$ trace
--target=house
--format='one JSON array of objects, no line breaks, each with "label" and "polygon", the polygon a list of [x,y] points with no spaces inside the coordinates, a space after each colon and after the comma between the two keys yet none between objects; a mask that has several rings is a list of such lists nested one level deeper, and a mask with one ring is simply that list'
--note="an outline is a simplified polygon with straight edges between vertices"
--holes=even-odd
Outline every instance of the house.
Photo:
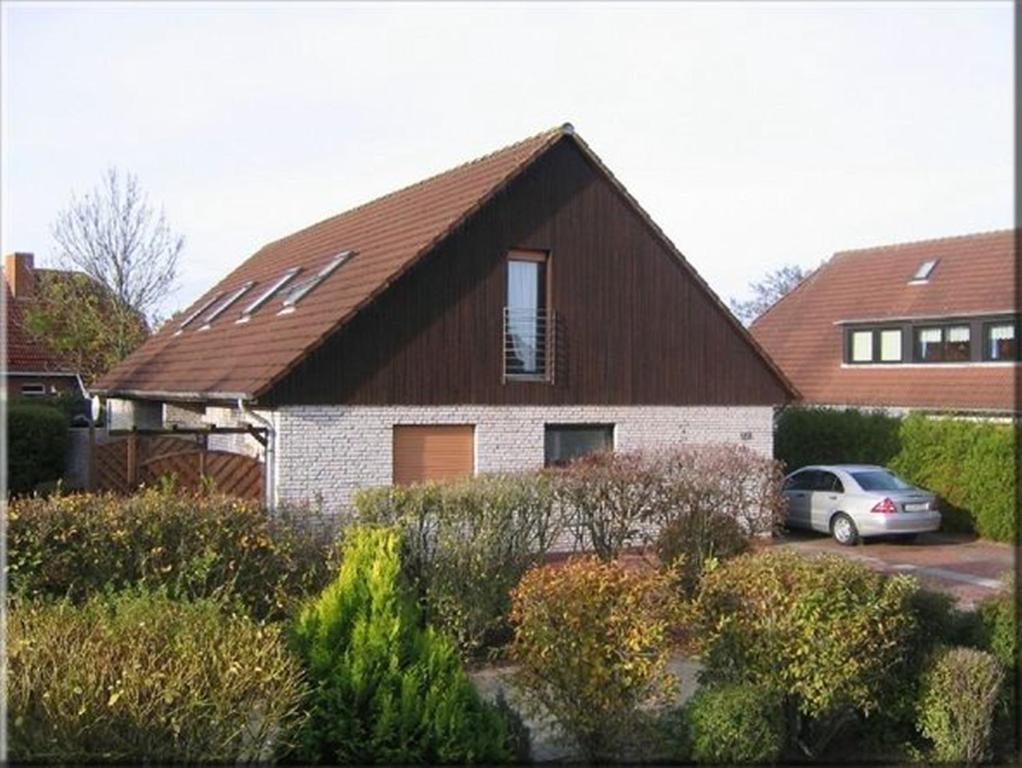
[{"label": "house", "polygon": [[770,455],[773,409],[796,396],[786,378],[569,124],[535,136],[269,243],[228,275],[99,381],[94,390],[108,400],[114,426],[249,426],[261,435],[213,435],[218,447],[251,452],[265,460],[268,502],[316,499],[331,511],[346,508],[356,488],[480,473],[532,469],[598,449],[643,449],[679,443],[738,442]]},{"label": "house", "polygon": [[1019,415],[1017,380],[1019,370],[1018,319],[1017,230],[1006,230],[839,252],[751,324],[751,332],[799,390],[805,402],[825,405],[878,407],[900,412],[914,409],[1001,416]]},{"label": "house", "polygon": [[4,312],[7,334],[7,342],[3,377],[4,397],[8,399],[52,396],[66,392],[82,393],[82,384],[75,366],[31,334],[26,326],[26,319],[33,302],[38,282],[57,273],[53,270],[35,269],[33,254],[20,252],[4,255]]}]

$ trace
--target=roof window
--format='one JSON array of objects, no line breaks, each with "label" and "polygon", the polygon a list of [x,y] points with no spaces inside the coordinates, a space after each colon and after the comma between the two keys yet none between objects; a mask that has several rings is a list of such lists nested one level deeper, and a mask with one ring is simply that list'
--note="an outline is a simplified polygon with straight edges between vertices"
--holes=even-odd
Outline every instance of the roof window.
[{"label": "roof window", "polygon": [[300,271],[301,267],[295,267],[288,270],[261,294],[243,309],[241,316],[235,323],[244,323],[249,321],[253,313],[255,312],[267,302],[282,288],[294,278]]},{"label": "roof window", "polygon": [[917,269],[910,281],[911,283],[926,282],[929,278],[938,261],[937,259],[931,259],[922,262]]},{"label": "roof window", "polygon": [[289,291],[283,300],[283,307],[277,314],[284,314],[293,312],[297,303],[314,289],[327,277],[353,255],[354,251],[344,251],[336,256],[315,274],[291,287]]},{"label": "roof window", "polygon": [[255,284],[252,280],[244,284],[226,296],[221,303],[214,307],[205,318],[205,323],[198,329],[201,331],[209,329],[213,320],[214,320],[239,299]]},{"label": "roof window", "polygon": [[191,323],[199,316],[203,313],[215,302],[219,299],[222,294],[223,293],[219,292],[215,294],[207,301],[201,305],[193,312],[185,318],[179,326],[174,335],[178,335]]}]

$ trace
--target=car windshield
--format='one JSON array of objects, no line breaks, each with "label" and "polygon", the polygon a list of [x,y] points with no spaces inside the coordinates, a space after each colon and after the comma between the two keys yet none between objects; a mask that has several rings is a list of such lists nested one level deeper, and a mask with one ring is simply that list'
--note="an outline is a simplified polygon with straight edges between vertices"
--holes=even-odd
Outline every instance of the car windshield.
[{"label": "car windshield", "polygon": [[887,491],[908,490],[914,487],[892,472],[885,470],[871,470],[867,471],[851,472],[852,476],[864,491]]}]

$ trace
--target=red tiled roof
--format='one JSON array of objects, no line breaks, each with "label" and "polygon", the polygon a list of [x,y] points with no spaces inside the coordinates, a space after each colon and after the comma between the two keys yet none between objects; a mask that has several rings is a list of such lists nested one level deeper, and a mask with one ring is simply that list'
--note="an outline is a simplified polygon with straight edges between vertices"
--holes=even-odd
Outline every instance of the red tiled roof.
[{"label": "red tiled roof", "polygon": [[[477,210],[562,137],[570,137],[617,185],[616,181],[568,125],[542,133],[331,218],[264,246],[97,382],[93,390],[100,394],[187,399],[220,399],[259,396]],[[340,252],[351,250],[356,254],[307,295],[292,314],[277,315],[281,300],[277,296],[252,315],[250,322],[236,324],[241,309],[290,268],[302,267],[302,275],[314,273]],[[218,296],[225,296],[251,280],[256,284],[206,331],[199,331],[199,319],[176,335],[180,322]],[[749,335],[745,335],[767,364],[784,378]]]},{"label": "red tiled roof", "polygon": [[[1016,365],[910,366],[843,367],[842,323],[847,321],[1017,312],[1016,229],[993,232],[839,252],[762,315],[751,326],[752,333],[800,391],[805,401],[825,404],[880,405],[961,410],[1016,411]],[[908,283],[923,261],[939,260],[927,283]]]},{"label": "red tiled roof", "polygon": [[24,373],[73,373],[73,367],[43,343],[31,335],[25,327],[25,316],[32,299],[14,298],[6,281],[2,279],[4,294],[3,298],[7,325],[6,371]]}]

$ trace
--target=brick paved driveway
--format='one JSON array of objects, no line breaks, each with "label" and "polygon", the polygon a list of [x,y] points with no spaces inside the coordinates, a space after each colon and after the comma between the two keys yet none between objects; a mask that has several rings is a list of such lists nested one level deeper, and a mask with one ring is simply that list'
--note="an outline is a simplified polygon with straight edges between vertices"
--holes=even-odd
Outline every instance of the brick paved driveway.
[{"label": "brick paved driveway", "polygon": [[971,535],[942,533],[923,534],[910,543],[889,538],[868,539],[856,546],[846,547],[839,545],[831,538],[822,534],[790,530],[770,545],[807,553],[831,552],[862,561],[878,570],[889,573],[909,573],[928,587],[948,592],[956,597],[962,606],[966,607],[1004,587],[1006,578],[1015,571],[1016,547],[975,538]]}]

